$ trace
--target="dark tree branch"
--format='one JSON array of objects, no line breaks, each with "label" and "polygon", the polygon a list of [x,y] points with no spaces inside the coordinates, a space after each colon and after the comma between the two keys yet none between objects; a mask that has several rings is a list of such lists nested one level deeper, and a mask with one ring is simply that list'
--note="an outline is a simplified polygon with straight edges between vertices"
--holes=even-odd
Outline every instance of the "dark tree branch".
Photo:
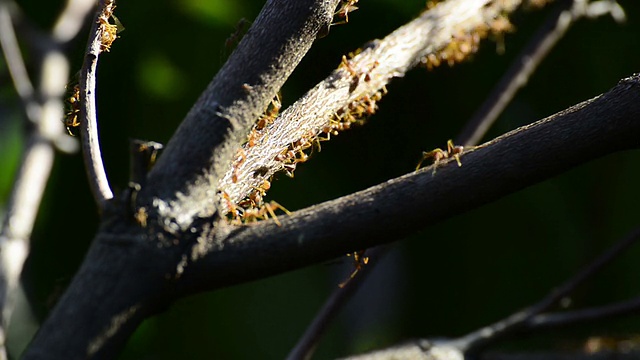
[{"label": "dark tree branch", "polygon": [[542,120],[515,130],[462,154],[462,168],[448,162],[439,164],[437,173],[433,176],[431,167],[420,170],[353,194],[297,211],[290,216],[280,217],[281,227],[271,221],[245,226],[221,226],[217,233],[204,234],[190,254],[189,264],[178,286],[181,292],[189,293],[219,288],[328,260],[350,252],[399,239],[417,230],[490,202],[555,175],[572,167],[613,152],[635,148],[637,133],[640,129],[640,109],[638,75],[623,80],[609,92]]},{"label": "dark tree branch", "polygon": [[[355,194],[299,211],[289,217],[281,217],[282,227],[268,220],[251,226],[232,226],[217,216],[215,194],[220,176],[230,168],[231,157],[255,120],[318,34],[330,21],[335,1],[330,4],[309,1],[287,2],[273,0],[268,2],[246,37],[185,119],[140,192],[129,191],[105,203],[101,227],[81,268],[67,291],[44,324],[25,355],[26,359],[113,358],[129,335],[145,317],[161,310],[176,298],[200,291],[213,289],[267,276],[333,258],[345,253],[397,239],[431,224],[494,200],[599,156],[633,147],[638,134],[640,107],[637,76],[626,79],[609,92],[537,123],[521,128],[463,154],[462,169],[443,161],[435,177],[429,168],[409,174]],[[468,18],[476,18],[469,9]]]},{"label": "dark tree branch", "polygon": [[[322,307],[296,345],[288,355],[286,360],[310,359],[312,356],[319,341],[326,331],[331,322],[336,316],[349,299],[351,299],[360,287],[366,280],[374,268],[374,266],[365,266],[359,269],[355,277],[348,280],[344,286],[337,287],[325,302]],[[366,255],[372,264],[378,263],[387,253],[387,247],[378,247],[367,251]]]},{"label": "dark tree branch", "polygon": [[151,203],[151,197],[158,197],[166,200],[169,206],[160,206],[160,217],[183,229],[191,225],[195,218],[215,214],[218,205],[211,189],[217,189],[219,180],[230,165],[232,157],[246,137],[251,127],[260,115],[319,35],[325,34],[331,22],[338,0],[323,1],[319,0],[284,1],[272,0],[267,2],[248,32],[190,111],[168,144],[157,164],[149,175],[147,191],[143,189],[140,195],[144,202]]},{"label": "dark tree branch", "polygon": [[162,309],[172,301],[171,285],[173,277],[172,272],[177,260],[167,255],[166,251],[146,239],[143,235],[133,236],[114,233],[118,227],[106,224],[101,233],[96,238],[83,264],[75,278],[37,334],[23,356],[24,359],[113,359],[120,351],[125,342],[143,319]]},{"label": "dark tree branch", "polygon": [[533,317],[524,324],[523,330],[526,331],[536,330],[554,327],[567,326],[600,320],[609,320],[619,316],[631,314],[640,312],[640,297],[636,297],[627,300],[596,307],[587,308],[564,312],[545,314],[540,314]]}]

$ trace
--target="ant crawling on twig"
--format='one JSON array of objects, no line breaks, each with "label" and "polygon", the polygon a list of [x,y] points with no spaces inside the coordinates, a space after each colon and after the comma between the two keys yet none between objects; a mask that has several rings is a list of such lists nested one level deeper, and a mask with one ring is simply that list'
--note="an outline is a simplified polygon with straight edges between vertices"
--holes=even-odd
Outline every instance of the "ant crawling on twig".
[{"label": "ant crawling on twig", "polygon": [[349,19],[348,18],[349,11],[350,12],[357,10],[358,8],[355,4],[360,0],[344,0],[342,1],[341,2],[340,7],[336,12],[334,16],[339,16],[337,17],[345,19],[332,24],[333,25],[338,25],[348,23]]},{"label": "ant crawling on twig", "polygon": [[365,250],[360,250],[346,255],[349,256],[353,256],[353,261],[354,269],[348,278],[337,286],[342,288],[357,275],[357,274],[369,261],[369,256],[364,256]]},{"label": "ant crawling on twig", "polygon": [[464,147],[454,145],[452,140],[448,140],[447,145],[447,151],[437,148],[428,152],[423,152],[423,156],[419,163],[418,163],[416,167],[416,171],[420,168],[423,162],[428,159],[434,159],[433,165],[433,175],[435,175],[437,168],[442,161],[453,157],[456,161],[459,167],[463,166],[462,165],[460,158],[461,153],[464,151]]}]

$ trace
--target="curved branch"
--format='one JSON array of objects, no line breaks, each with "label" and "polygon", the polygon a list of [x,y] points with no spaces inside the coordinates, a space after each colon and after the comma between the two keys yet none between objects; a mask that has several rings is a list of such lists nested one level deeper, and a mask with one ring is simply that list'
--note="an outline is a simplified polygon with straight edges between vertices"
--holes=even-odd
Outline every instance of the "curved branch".
[{"label": "curved branch", "polygon": [[271,220],[241,227],[219,224],[218,231],[211,235],[204,234],[189,256],[191,261],[180,282],[181,291],[188,293],[217,288],[267,276],[328,260],[350,252],[395,240],[440,221],[490,202],[555,175],[572,167],[604,155],[636,147],[640,127],[640,75],[635,75],[622,81],[607,93],[532,124],[517,129],[487,143],[463,153],[461,168],[448,161],[440,164],[434,176],[431,166],[359,192],[298,211],[289,216],[280,217],[281,227]]},{"label": "curved branch", "polygon": [[83,157],[91,190],[98,207],[102,209],[105,202],[113,197],[113,193],[109,184],[102,159],[98,133],[96,102],[96,77],[99,54],[105,49],[105,38],[106,33],[105,24],[100,22],[101,18],[109,19],[115,5],[114,0],[101,0],[91,28],[84,62],[80,74],[80,117],[80,129]]},{"label": "curved branch", "polygon": [[596,307],[593,307],[571,311],[538,315],[533,317],[524,324],[523,330],[529,331],[562,326],[568,326],[593,321],[607,319],[629,314],[636,313],[640,310],[640,296],[638,296],[627,300]]}]

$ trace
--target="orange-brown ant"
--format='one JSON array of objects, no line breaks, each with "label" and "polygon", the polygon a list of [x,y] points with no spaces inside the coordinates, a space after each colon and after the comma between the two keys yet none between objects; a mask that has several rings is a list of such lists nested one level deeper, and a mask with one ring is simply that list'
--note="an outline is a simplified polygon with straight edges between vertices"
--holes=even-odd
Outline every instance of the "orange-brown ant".
[{"label": "orange-brown ant", "polygon": [[236,158],[240,158],[236,161],[235,161],[233,165],[232,180],[233,183],[237,183],[238,179],[238,172],[239,168],[246,160],[246,154],[243,148],[240,148],[236,154]]},{"label": "orange-brown ant", "polygon": [[[124,27],[117,17],[113,16],[113,11],[116,6],[114,5],[106,5],[102,12],[98,17],[98,23],[100,24],[101,36],[101,45],[100,51],[108,52],[112,44],[117,38],[117,34],[124,31]],[[111,24],[109,21],[110,17],[114,19],[115,24]]]},{"label": "orange-brown ant", "polygon": [[341,2],[341,6],[335,14],[336,15],[341,18],[344,18],[345,20],[334,23],[331,25],[337,25],[341,24],[348,23],[349,19],[348,18],[348,13],[356,10],[359,8],[358,7],[354,5],[359,1],[357,0],[344,0]]},{"label": "orange-brown ant", "polygon": [[259,118],[254,129],[261,130],[268,125],[273,122],[273,121],[278,115],[282,105],[281,99],[279,92],[271,101],[267,109],[263,115]]},{"label": "orange-brown ant", "polygon": [[270,216],[278,226],[282,225],[278,219],[277,215],[275,214],[275,210],[280,210],[284,212],[288,215],[292,214],[288,210],[278,203],[274,201],[270,201],[272,202],[262,204],[262,206],[258,208],[250,208],[245,210],[242,216],[242,220],[245,222],[253,222],[259,220],[268,220]]},{"label": "orange-brown ant", "polygon": [[423,162],[428,159],[434,159],[433,168],[433,175],[435,175],[437,167],[442,161],[452,157],[455,159],[459,167],[463,165],[460,160],[460,155],[464,150],[464,146],[458,146],[454,145],[452,140],[448,140],[447,145],[447,151],[437,148],[428,152],[423,152],[423,156],[422,158],[416,167],[416,171],[420,168]]},{"label": "orange-brown ant", "polygon": [[79,133],[79,129],[80,123],[79,119],[80,111],[80,86],[76,83],[74,86],[67,85],[67,89],[70,95],[65,98],[65,105],[66,109],[64,121],[65,126],[67,131],[69,135],[73,136],[77,136]]},{"label": "orange-brown ant", "polygon": [[349,256],[353,256],[353,261],[354,269],[348,278],[344,281],[338,285],[341,289],[342,288],[357,275],[358,272],[363,269],[365,265],[369,263],[369,257],[364,256],[365,250],[360,250],[362,251],[357,251],[346,255]]},{"label": "orange-brown ant", "polygon": [[231,220],[234,221],[240,221],[240,216],[237,209],[236,205],[235,205],[226,191],[222,191],[221,194],[222,197],[225,201],[227,205],[228,210],[231,215]]}]

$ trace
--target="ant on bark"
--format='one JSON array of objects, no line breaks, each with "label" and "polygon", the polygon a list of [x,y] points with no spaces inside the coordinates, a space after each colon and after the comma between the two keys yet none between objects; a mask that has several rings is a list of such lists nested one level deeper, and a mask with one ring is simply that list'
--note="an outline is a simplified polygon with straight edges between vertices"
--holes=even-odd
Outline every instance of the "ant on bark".
[{"label": "ant on bark", "polygon": [[441,162],[452,157],[455,159],[459,167],[463,166],[460,160],[460,156],[464,150],[464,146],[458,146],[454,145],[452,140],[448,140],[447,145],[447,150],[443,150],[439,148],[433,150],[428,152],[423,152],[423,156],[419,163],[418,163],[416,167],[416,171],[420,168],[423,162],[428,159],[434,159],[433,166],[433,175],[435,175],[437,168]]}]

